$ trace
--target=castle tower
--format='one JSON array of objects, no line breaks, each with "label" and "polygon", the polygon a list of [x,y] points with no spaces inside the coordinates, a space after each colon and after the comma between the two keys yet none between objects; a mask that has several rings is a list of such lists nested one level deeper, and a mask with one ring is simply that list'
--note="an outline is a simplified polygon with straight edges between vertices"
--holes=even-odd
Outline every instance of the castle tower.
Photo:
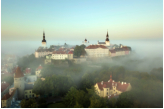
[{"label": "castle tower", "polygon": [[46,43],[45,36],[45,32],[43,30],[43,35],[42,46],[45,47],[46,47]]},{"label": "castle tower", "polygon": [[110,46],[109,35],[108,37],[108,32],[107,30],[106,41],[105,42],[107,46]]},{"label": "castle tower", "polygon": [[18,89],[18,99],[23,99],[24,97],[24,91],[25,87],[24,74],[20,71],[22,70],[18,67],[17,66],[16,73],[14,75],[14,88],[17,89]]}]

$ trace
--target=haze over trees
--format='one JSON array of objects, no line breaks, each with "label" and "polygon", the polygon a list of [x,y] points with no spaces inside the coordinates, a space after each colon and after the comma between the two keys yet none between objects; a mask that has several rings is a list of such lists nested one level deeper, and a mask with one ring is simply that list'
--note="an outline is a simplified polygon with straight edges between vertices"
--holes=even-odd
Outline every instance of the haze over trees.
[{"label": "haze over trees", "polygon": [[[43,68],[41,72],[43,78],[45,78],[45,82],[40,79],[37,80],[34,85],[33,92],[42,96],[40,97],[51,96],[55,97],[60,96],[64,99],[60,104],[66,107],[74,107],[78,108],[83,107],[93,107],[97,108],[97,107],[101,108],[106,107],[132,107],[130,108],[139,107],[137,108],[143,107],[147,108],[148,107],[163,107],[163,67],[152,67],[154,63],[147,63],[150,66],[145,66],[145,70],[143,67],[137,67],[146,62],[145,61],[131,58],[124,57],[120,58],[114,58],[111,63],[109,60],[101,63],[95,62],[91,63],[91,65],[97,65],[102,67],[98,68],[90,67],[90,64],[73,64],[68,67],[58,66],[54,64],[43,65]],[[102,98],[95,94],[93,86],[98,82],[104,81],[108,81],[111,74],[114,81],[121,81],[131,83],[132,89],[131,91],[122,93],[118,98],[119,99],[113,98],[107,101],[107,98]],[[33,55],[21,58],[17,63],[22,63],[21,65],[25,68],[31,64],[30,61],[27,61],[28,65],[24,64],[23,62],[31,58],[31,60],[33,59]],[[36,66],[35,70],[40,64],[39,62],[45,62],[40,58],[32,61],[32,65]],[[43,107],[46,107],[47,104],[43,104]],[[153,62],[156,63],[157,60]]]}]

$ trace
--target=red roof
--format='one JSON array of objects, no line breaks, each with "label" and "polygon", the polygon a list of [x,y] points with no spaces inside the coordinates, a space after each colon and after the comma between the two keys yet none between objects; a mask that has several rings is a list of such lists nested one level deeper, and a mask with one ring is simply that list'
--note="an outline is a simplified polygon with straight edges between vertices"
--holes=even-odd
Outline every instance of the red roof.
[{"label": "red roof", "polygon": [[42,68],[41,64],[36,70],[41,70]]},{"label": "red roof", "polygon": [[103,84],[100,83],[102,82],[97,83],[98,86],[100,90],[103,90],[103,88],[108,88],[112,89],[112,86],[116,86],[116,89],[122,92],[125,92],[127,89],[129,85],[128,83],[124,84],[126,83],[121,84],[123,83],[115,82],[111,79],[107,82],[103,82]]},{"label": "red roof", "polygon": [[108,49],[106,46],[102,45],[89,45],[89,46],[85,48],[87,49],[94,49],[99,48]]},{"label": "red roof", "polygon": [[71,51],[69,51],[68,54],[73,54],[73,52]]},{"label": "red roof", "polygon": [[53,54],[68,54],[64,51],[58,50],[59,51],[54,51]]},{"label": "red roof", "polygon": [[14,78],[17,78],[24,77],[24,74],[22,73],[20,68],[18,67],[17,66],[16,72]]},{"label": "red roof", "polygon": [[26,68],[25,73],[31,73],[31,69],[30,68]]},{"label": "red roof", "polygon": [[10,98],[12,96],[13,96],[16,90],[15,88],[14,91],[10,94],[8,93],[3,96],[1,100],[6,100]]},{"label": "red roof", "polygon": [[11,85],[8,83],[1,83],[1,93],[8,87]]}]

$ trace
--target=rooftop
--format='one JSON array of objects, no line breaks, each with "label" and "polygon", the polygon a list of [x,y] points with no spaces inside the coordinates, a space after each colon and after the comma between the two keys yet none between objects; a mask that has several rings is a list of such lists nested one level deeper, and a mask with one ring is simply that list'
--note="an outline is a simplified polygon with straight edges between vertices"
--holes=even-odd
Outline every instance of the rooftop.
[{"label": "rooftop", "polygon": [[6,83],[2,82],[4,83],[1,83],[1,92],[3,92],[6,88],[10,86],[10,84],[5,82]]},{"label": "rooftop", "polygon": [[106,46],[102,45],[90,45],[84,49],[95,49],[99,48],[108,49]]}]

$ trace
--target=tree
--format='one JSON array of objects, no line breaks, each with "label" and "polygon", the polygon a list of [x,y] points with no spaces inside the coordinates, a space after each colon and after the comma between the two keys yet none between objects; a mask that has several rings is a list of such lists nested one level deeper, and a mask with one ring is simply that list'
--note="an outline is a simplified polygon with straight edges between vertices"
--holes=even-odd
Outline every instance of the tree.
[{"label": "tree", "polygon": [[24,100],[26,99],[22,100],[20,104],[21,108],[37,108],[37,103],[34,99]]},{"label": "tree", "polygon": [[84,56],[86,53],[84,49],[85,47],[85,45],[81,45],[81,46],[76,45],[75,49],[74,50],[74,56],[80,57],[82,54]]}]

